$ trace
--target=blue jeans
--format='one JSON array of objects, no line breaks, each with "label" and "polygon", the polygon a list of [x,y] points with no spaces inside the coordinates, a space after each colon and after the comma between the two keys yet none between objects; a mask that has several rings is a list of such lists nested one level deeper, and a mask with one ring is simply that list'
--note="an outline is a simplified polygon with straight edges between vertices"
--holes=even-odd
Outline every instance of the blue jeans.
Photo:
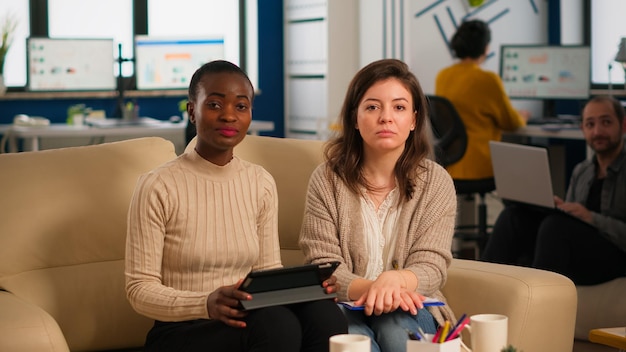
[{"label": "blue jeans", "polygon": [[409,338],[406,330],[417,331],[418,326],[422,328],[426,333],[435,334],[437,324],[431,313],[426,308],[418,310],[418,314],[414,316],[400,309],[390,313],[379,315],[366,316],[363,311],[352,311],[340,306],[341,310],[348,320],[348,329],[350,334],[362,334],[370,337],[371,341],[371,352],[401,352],[406,351],[406,342]]}]

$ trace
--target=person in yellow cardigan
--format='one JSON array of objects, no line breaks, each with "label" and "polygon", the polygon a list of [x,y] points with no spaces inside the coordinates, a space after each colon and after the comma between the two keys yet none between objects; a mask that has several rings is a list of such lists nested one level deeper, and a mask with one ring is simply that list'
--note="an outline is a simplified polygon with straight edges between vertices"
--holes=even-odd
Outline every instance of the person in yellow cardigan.
[{"label": "person in yellow cardigan", "polygon": [[491,32],[486,22],[478,20],[470,20],[462,23],[452,38],[450,45],[454,55],[460,60],[439,72],[435,82],[435,94],[447,98],[454,105],[465,125],[468,138],[468,144],[465,154],[461,160],[447,167],[448,172],[455,179],[481,179],[493,177],[490,152],[488,144],[490,140],[501,140],[502,130],[511,131],[520,127],[525,126],[530,114],[526,111],[517,111],[512,105],[504,89],[501,79],[496,73],[484,70],[480,67],[486,58],[491,38]]}]

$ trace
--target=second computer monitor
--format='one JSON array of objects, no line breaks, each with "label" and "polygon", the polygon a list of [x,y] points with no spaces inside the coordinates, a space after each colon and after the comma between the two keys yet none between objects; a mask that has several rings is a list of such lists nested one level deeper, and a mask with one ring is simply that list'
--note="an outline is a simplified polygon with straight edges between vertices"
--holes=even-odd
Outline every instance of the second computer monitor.
[{"label": "second computer monitor", "polygon": [[224,39],[209,37],[157,37],[138,34],[135,38],[135,68],[137,89],[141,90],[148,89],[186,89],[193,74],[203,64],[212,60],[224,58]]},{"label": "second computer monitor", "polygon": [[510,98],[531,99],[589,99],[590,81],[590,48],[586,46],[559,46],[537,45],[502,45],[500,56],[500,74],[506,91]]}]

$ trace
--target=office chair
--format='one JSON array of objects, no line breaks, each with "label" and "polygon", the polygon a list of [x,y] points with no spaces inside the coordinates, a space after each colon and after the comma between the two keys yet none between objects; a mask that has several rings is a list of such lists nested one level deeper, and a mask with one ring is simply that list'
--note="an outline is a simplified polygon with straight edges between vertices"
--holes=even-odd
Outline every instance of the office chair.
[{"label": "office chair", "polygon": [[[442,96],[428,95],[429,107],[429,116],[435,143],[434,148],[436,161],[441,165],[446,167],[459,161],[465,153],[467,147],[468,139],[464,124],[456,109],[450,101]],[[488,236],[487,213],[485,198],[486,194],[495,190],[495,182],[493,178],[472,180],[464,179],[453,179],[457,194],[472,199],[476,195],[480,196],[477,206],[477,223],[470,225],[456,225],[454,237],[462,241],[474,242],[476,246],[475,256],[477,260],[485,245]]]}]

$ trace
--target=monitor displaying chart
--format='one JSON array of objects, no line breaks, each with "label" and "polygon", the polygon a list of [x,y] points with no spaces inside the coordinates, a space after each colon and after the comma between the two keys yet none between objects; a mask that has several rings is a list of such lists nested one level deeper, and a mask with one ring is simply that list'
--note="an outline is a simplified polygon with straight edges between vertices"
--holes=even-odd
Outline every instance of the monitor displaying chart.
[{"label": "monitor displaying chart", "polygon": [[510,98],[535,99],[585,99],[589,98],[590,82],[590,48],[586,46],[552,46],[530,45],[502,45],[500,56],[500,74],[506,91]]},{"label": "monitor displaying chart", "polygon": [[158,37],[141,35],[135,37],[135,66],[137,90],[156,89],[187,89],[193,73],[203,64],[212,60],[224,58],[224,39],[213,37],[209,38],[189,37]]},{"label": "monitor displaying chart", "polygon": [[27,42],[27,89],[31,91],[69,91],[92,90],[116,90],[116,82],[114,71],[115,64],[113,39],[92,39],[46,38],[28,37]]}]

